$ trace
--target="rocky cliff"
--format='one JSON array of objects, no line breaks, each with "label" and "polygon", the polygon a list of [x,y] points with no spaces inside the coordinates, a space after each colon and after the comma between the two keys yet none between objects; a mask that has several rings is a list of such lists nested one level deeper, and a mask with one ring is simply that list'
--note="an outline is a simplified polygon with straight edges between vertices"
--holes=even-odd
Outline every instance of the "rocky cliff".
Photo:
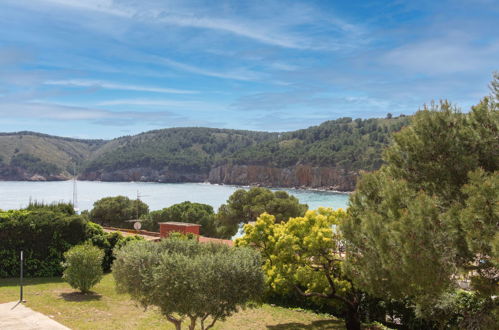
[{"label": "rocky cliff", "polygon": [[217,184],[248,185],[254,185],[272,187],[309,188],[343,191],[354,191],[357,174],[329,167],[316,167],[305,165],[284,168],[270,167],[254,165],[223,165],[211,169],[209,173],[168,171],[162,171],[144,167],[119,170],[109,172],[103,171],[88,172],[80,175],[79,179],[83,180],[116,181],[133,181],[170,183],[193,182],[207,182]]},{"label": "rocky cliff", "polygon": [[79,175],[78,179],[83,180],[96,181],[125,182],[130,181],[153,182],[171,183],[194,182],[205,182],[207,178],[207,173],[203,173],[183,171],[158,170],[146,167],[137,167],[133,168],[129,168],[120,170],[110,171],[101,170],[86,172]]},{"label": "rocky cliff", "polygon": [[242,185],[258,185],[274,187],[314,188],[341,191],[354,191],[357,173],[355,173],[328,167],[316,167],[305,165],[299,165],[292,167],[284,168],[270,167],[254,165],[224,165],[212,169],[209,174],[207,181],[211,183]]}]

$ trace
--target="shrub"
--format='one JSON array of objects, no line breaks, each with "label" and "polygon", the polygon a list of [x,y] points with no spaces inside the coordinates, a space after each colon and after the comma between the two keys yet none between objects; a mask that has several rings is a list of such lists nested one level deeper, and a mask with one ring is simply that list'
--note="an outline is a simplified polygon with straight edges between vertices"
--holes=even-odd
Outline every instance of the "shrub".
[{"label": "shrub", "polygon": [[65,261],[62,265],[65,269],[63,275],[63,279],[69,283],[71,287],[79,290],[83,293],[86,293],[101,280],[103,274],[102,265],[102,261],[105,253],[100,249],[90,244],[83,244],[81,245],[75,246],[65,253],[64,254]]},{"label": "shrub", "polygon": [[159,243],[139,242],[127,245],[117,251],[113,269],[118,291],[130,294],[132,298],[145,307],[153,305],[158,307],[163,315],[179,329],[184,318],[189,317],[191,330],[199,320],[203,329],[211,328],[217,320],[222,320],[236,312],[238,308],[244,308],[249,302],[259,299],[263,288],[263,277],[259,255],[255,250],[244,248],[233,248],[219,244],[201,244],[192,240],[170,238]]}]

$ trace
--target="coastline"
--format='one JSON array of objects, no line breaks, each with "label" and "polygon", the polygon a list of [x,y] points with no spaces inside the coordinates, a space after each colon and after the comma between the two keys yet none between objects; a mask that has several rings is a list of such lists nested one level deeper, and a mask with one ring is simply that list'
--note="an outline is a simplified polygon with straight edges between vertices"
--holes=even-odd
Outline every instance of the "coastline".
[{"label": "coastline", "polygon": [[[77,179],[77,182],[94,182],[117,183],[143,183],[166,184],[185,184],[192,183],[227,187],[246,188],[257,187],[261,187],[273,190],[285,189],[290,190],[303,191],[322,192],[338,194],[343,194],[348,195],[354,192],[352,191],[342,191],[338,190],[330,189],[326,187],[320,188],[322,187],[308,187],[304,186],[296,187],[274,186],[270,186],[258,184],[252,185],[240,185],[234,184],[214,183],[206,181],[192,182],[194,181],[178,182],[169,182],[147,181],[114,181],[92,180],[83,180]],[[0,180],[0,182],[14,182],[18,183],[23,182],[36,183],[61,182],[72,181],[72,179],[62,179],[58,180]]]}]

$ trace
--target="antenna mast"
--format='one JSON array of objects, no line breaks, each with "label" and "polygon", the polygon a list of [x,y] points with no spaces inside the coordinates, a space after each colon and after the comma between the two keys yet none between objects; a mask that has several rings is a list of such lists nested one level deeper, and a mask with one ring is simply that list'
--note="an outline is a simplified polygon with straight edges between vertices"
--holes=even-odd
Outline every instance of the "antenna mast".
[{"label": "antenna mast", "polygon": [[73,207],[76,214],[78,214],[79,213],[77,197],[77,190],[76,171],[76,167],[74,162],[73,164]]}]

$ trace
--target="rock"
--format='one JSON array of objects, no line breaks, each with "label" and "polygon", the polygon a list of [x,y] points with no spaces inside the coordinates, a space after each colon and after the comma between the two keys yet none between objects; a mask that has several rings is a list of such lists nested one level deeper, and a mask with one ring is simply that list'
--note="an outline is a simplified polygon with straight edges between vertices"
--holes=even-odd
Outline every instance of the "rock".
[{"label": "rock", "polygon": [[358,174],[354,172],[348,172],[343,170],[330,167],[315,167],[307,165],[299,165],[292,167],[282,168],[261,166],[257,165],[223,165],[212,169],[208,176],[208,182],[213,183],[241,185],[259,185],[275,187],[291,187],[324,189],[342,191],[354,191],[356,179]]}]

